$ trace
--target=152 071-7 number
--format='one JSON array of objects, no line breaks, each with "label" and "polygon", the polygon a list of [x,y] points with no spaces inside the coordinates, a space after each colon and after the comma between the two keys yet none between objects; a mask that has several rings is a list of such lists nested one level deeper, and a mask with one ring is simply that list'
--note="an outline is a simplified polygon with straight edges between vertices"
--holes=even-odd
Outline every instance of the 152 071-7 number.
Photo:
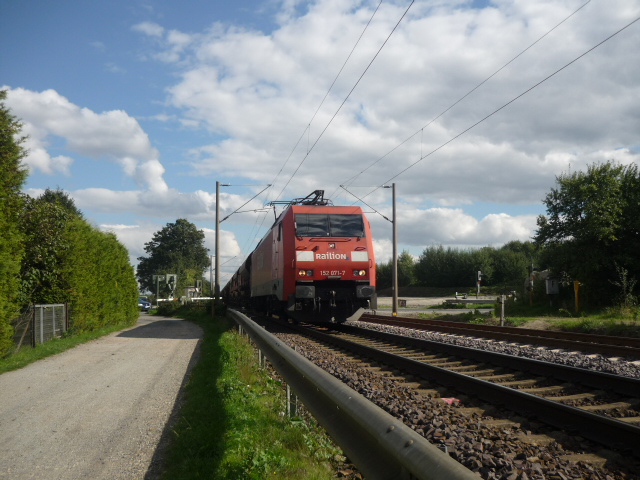
[{"label": "152 071-7 number", "polygon": [[346,272],[343,270],[323,270],[321,271],[320,272],[321,276],[341,276],[345,275]]}]

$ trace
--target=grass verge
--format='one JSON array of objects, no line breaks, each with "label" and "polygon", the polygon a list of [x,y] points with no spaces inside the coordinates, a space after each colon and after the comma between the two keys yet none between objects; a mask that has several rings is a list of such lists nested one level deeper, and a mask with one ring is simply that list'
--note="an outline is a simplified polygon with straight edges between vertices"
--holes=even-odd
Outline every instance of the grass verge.
[{"label": "grass verge", "polygon": [[19,351],[4,358],[0,359],[0,374],[25,367],[27,365],[43,358],[57,354],[76,346],[131,326],[129,323],[123,324],[112,325],[100,328],[93,331],[67,335],[61,338],[56,338],[48,341],[33,348],[28,346],[22,347]]},{"label": "grass verge", "polygon": [[640,337],[640,322],[636,320],[622,317],[616,317],[612,318],[602,314],[595,314],[587,316],[574,318],[550,317],[507,317],[506,324],[510,326],[521,326],[525,328],[531,327],[534,323],[539,326],[541,325],[545,328],[562,331],[626,337]]},{"label": "grass verge", "polygon": [[527,327],[536,324],[545,328],[564,331],[617,336],[640,337],[640,322],[638,318],[638,309],[623,309],[619,307],[610,307],[599,311],[583,312],[576,314],[565,309],[551,308],[538,305],[531,307],[527,305],[507,305],[507,324],[513,326],[520,326]]},{"label": "grass verge", "polygon": [[[531,307],[524,305],[515,306],[511,303],[506,310],[505,326],[555,330],[563,331],[627,337],[640,337],[640,323],[638,311],[624,311],[617,308],[609,308],[598,312],[582,313],[578,316],[572,316],[572,312],[562,309],[553,310],[544,306],[535,306]],[[484,315],[477,311],[469,309],[469,312],[454,314],[418,314],[417,317],[426,319],[490,325],[500,325],[499,315],[496,311],[489,315]],[[474,305],[475,309],[484,307]]]},{"label": "grass verge", "polygon": [[205,313],[177,314],[181,317],[193,321],[205,330],[198,361],[192,371],[184,391],[184,401],[172,433],[172,439],[165,458],[163,479],[181,480],[201,478],[247,479],[303,478],[308,479],[328,479],[333,477],[332,459],[339,453],[323,430],[307,421],[287,418],[284,414],[285,399],[280,382],[269,377],[266,371],[258,368],[254,350],[245,338],[238,335],[226,319],[212,319]]}]

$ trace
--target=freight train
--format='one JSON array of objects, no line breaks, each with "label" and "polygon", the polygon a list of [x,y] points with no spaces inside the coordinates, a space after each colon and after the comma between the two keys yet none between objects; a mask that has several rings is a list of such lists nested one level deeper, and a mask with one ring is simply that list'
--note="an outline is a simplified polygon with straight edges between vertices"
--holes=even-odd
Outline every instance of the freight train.
[{"label": "freight train", "polygon": [[317,190],[307,197],[286,202],[271,202],[287,205],[268,232],[222,290],[222,295],[226,303],[232,306],[241,307],[295,321],[315,323],[342,323],[349,319],[357,319],[367,309],[377,309],[376,278],[376,269],[370,225],[361,208],[356,206],[333,206],[329,200],[324,199],[324,191]]}]

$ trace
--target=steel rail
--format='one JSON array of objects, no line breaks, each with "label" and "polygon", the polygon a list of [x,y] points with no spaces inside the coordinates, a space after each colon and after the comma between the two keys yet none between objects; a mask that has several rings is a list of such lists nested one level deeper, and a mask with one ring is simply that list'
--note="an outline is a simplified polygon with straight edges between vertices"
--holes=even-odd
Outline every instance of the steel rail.
[{"label": "steel rail", "polygon": [[228,315],[244,329],[317,420],[323,426],[368,479],[437,480],[478,480],[480,476],[472,472],[431,444],[427,440],[347,386],[297,353],[276,337],[262,328],[242,313],[228,309]]},{"label": "steel rail", "polygon": [[[623,451],[628,451],[636,457],[640,454],[633,446],[640,444],[640,428],[616,419],[599,415],[525,392],[473,377],[356,343],[338,336],[307,329],[304,333],[324,342],[335,345],[355,353],[393,365],[409,373],[479,397],[494,404],[503,404],[507,409],[535,417],[546,423],[580,435],[598,443],[616,447]],[[572,372],[577,376],[585,377],[593,373],[597,374],[593,377],[613,382],[619,381],[617,388],[632,392],[636,397],[640,389],[640,381],[599,372],[594,372],[517,357],[450,345],[439,344],[442,350],[454,355],[465,350],[470,351],[488,361],[489,357],[499,357],[506,361],[511,368],[518,368],[518,362],[526,361],[530,368],[537,363],[540,368],[548,368],[550,376],[557,366],[564,376]],[[371,332],[377,337],[397,337],[403,340],[419,342],[419,340],[378,332]],[[359,330],[349,326],[347,330]],[[599,384],[606,389],[608,384]],[[432,345],[438,342],[425,342]],[[577,377],[569,377],[576,381]]]},{"label": "steel rail", "polygon": [[[638,397],[640,390],[640,379],[616,375],[604,372],[600,372],[572,366],[552,363],[539,360],[451,344],[399,335],[385,332],[370,331],[377,338],[418,348],[488,363],[498,366],[524,371],[545,377],[550,377],[599,389],[603,389],[632,397]],[[356,327],[346,325],[342,325],[339,330],[346,333],[361,334],[362,330]]]},{"label": "steel rail", "polygon": [[466,335],[471,335],[522,343],[534,343],[539,345],[612,355],[640,358],[640,339],[628,337],[616,337],[579,333],[563,332],[529,329],[469,324],[404,317],[393,317],[365,314],[358,320],[373,323],[408,328]]}]

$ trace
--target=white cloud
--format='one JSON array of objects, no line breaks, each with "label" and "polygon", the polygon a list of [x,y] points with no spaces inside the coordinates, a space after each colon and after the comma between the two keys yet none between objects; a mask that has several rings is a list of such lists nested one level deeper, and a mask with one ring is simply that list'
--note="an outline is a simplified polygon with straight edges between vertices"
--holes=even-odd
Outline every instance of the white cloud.
[{"label": "white cloud", "polygon": [[[629,1],[617,0],[615,8],[591,4],[426,129],[421,128],[579,6],[577,1],[525,4],[499,3],[484,9],[464,9],[456,3],[432,9],[428,4],[417,4],[388,43],[309,157],[304,156],[406,7],[385,4],[377,16],[285,170],[280,184],[301,164],[293,185],[343,182],[418,131],[412,139],[357,179],[365,184],[380,183],[405,170],[398,178],[406,194],[418,193],[443,206],[481,200],[508,203],[538,203],[557,175],[569,164],[555,161],[573,155],[583,158],[633,142],[639,114],[628,106],[638,102],[640,87],[618,77],[621,69],[629,79],[640,75],[640,64],[634,42],[640,36],[634,29],[610,42],[447,146],[441,146],[601,40],[631,18]],[[190,50],[184,50],[186,62],[181,81],[169,90],[172,104],[184,110],[187,121],[230,137],[222,142],[199,148],[192,167],[202,173],[217,171],[222,175],[244,175],[265,180],[280,168],[371,13],[372,5],[325,1],[312,4],[305,14],[298,14],[294,4],[284,4],[279,29],[271,34],[219,26],[201,34]],[[172,43],[166,42],[167,51],[174,51]],[[638,157],[628,150],[624,157]],[[615,50],[618,64],[610,58]]]},{"label": "white cloud", "polygon": [[112,224],[100,224],[100,229],[104,231],[113,232],[121,243],[128,249],[131,265],[138,265],[138,257],[147,255],[144,249],[144,244],[151,241],[154,233],[162,228],[162,226],[147,223],[140,225]]},{"label": "white cloud", "polygon": [[[214,197],[199,177],[234,178],[264,185],[281,172],[270,194],[270,200],[289,182],[281,199],[305,196],[314,189],[324,189],[338,205],[355,201],[338,187],[354,177],[349,188],[361,195],[386,182],[398,183],[400,244],[419,249],[429,245],[477,246],[529,239],[535,229],[535,215],[515,213],[520,205],[539,206],[560,173],[584,169],[587,164],[613,159],[625,164],[638,162],[640,113],[640,32],[637,23],[465,133],[465,131],[638,16],[637,1],[592,2],[497,74],[500,68],[585,2],[578,0],[491,1],[486,8],[468,8],[469,2],[416,2],[336,116],[331,119],[408,5],[384,2],[319,111],[315,113],[334,78],[372,14],[377,2],[322,0],[310,3],[282,1],[272,33],[241,25],[215,23],[200,32],[186,33],[152,22],[141,22],[132,29],[143,34],[149,58],[157,59],[174,74],[175,83],[162,86],[168,97],[155,118],[180,131],[198,134],[182,144],[182,158],[164,163],[154,145],[138,122],[121,109],[98,113],[75,105],[54,91],[9,90],[9,104],[29,129],[30,167],[49,174],[73,174],[74,154],[56,152],[50,145],[61,138],[70,152],[115,161],[127,177],[136,178],[138,190],[108,191],[99,181],[72,192],[81,208],[101,212],[130,212],[144,217],[214,220]],[[372,217],[377,253],[385,258],[391,226]],[[228,215],[254,194],[222,195],[223,215]],[[188,193],[169,182],[182,173],[187,158],[194,185]],[[389,195],[376,192],[367,200],[388,214]],[[471,214],[478,202],[496,205],[492,213]],[[229,232],[244,220],[234,215],[228,224]],[[467,93],[495,72],[492,78],[454,106]],[[255,201],[246,208],[259,208],[262,201]]]},{"label": "white cloud", "polygon": [[[67,177],[71,175],[70,168],[74,161],[72,158],[62,155],[52,157],[46,149],[44,144],[30,135],[26,140],[24,144],[25,149],[29,152],[28,157],[24,163],[31,169],[37,169],[48,175],[53,175],[57,173],[61,173]],[[22,131],[28,135],[29,128],[25,125]]]},{"label": "white cloud", "polygon": [[[520,215],[514,216],[503,213],[487,215],[479,220],[459,209],[441,208],[422,209],[406,207],[397,210],[398,231],[399,241],[402,245],[400,249],[407,248],[415,255],[419,255],[425,247],[433,245],[446,245],[461,248],[477,248],[489,245],[499,246],[513,240],[530,241],[536,226],[536,215]],[[391,224],[372,213],[367,216],[372,224],[372,233],[376,241],[375,245],[376,261],[385,262],[391,258],[392,247],[390,238]]]},{"label": "white cloud", "polygon": [[160,25],[156,23],[152,22],[145,21],[137,24],[132,27],[133,30],[143,33],[151,37],[161,37],[164,33],[165,29]]},{"label": "white cloud", "polygon": [[23,123],[23,132],[28,135],[26,147],[29,151],[24,161],[30,169],[37,169],[49,175],[59,172],[70,175],[70,169],[74,160],[68,156],[62,155],[52,157],[46,149],[54,139],[63,139],[66,149],[76,154],[98,159],[104,158],[115,162],[121,166],[125,174],[135,179],[153,191],[163,191],[168,188],[163,178],[164,170],[158,159],[158,151],[153,147],[147,135],[136,120],[125,112],[120,110],[109,111],[98,114],[86,108],[81,108],[53,90],[35,92],[20,88],[8,90],[7,101],[13,112]]}]

